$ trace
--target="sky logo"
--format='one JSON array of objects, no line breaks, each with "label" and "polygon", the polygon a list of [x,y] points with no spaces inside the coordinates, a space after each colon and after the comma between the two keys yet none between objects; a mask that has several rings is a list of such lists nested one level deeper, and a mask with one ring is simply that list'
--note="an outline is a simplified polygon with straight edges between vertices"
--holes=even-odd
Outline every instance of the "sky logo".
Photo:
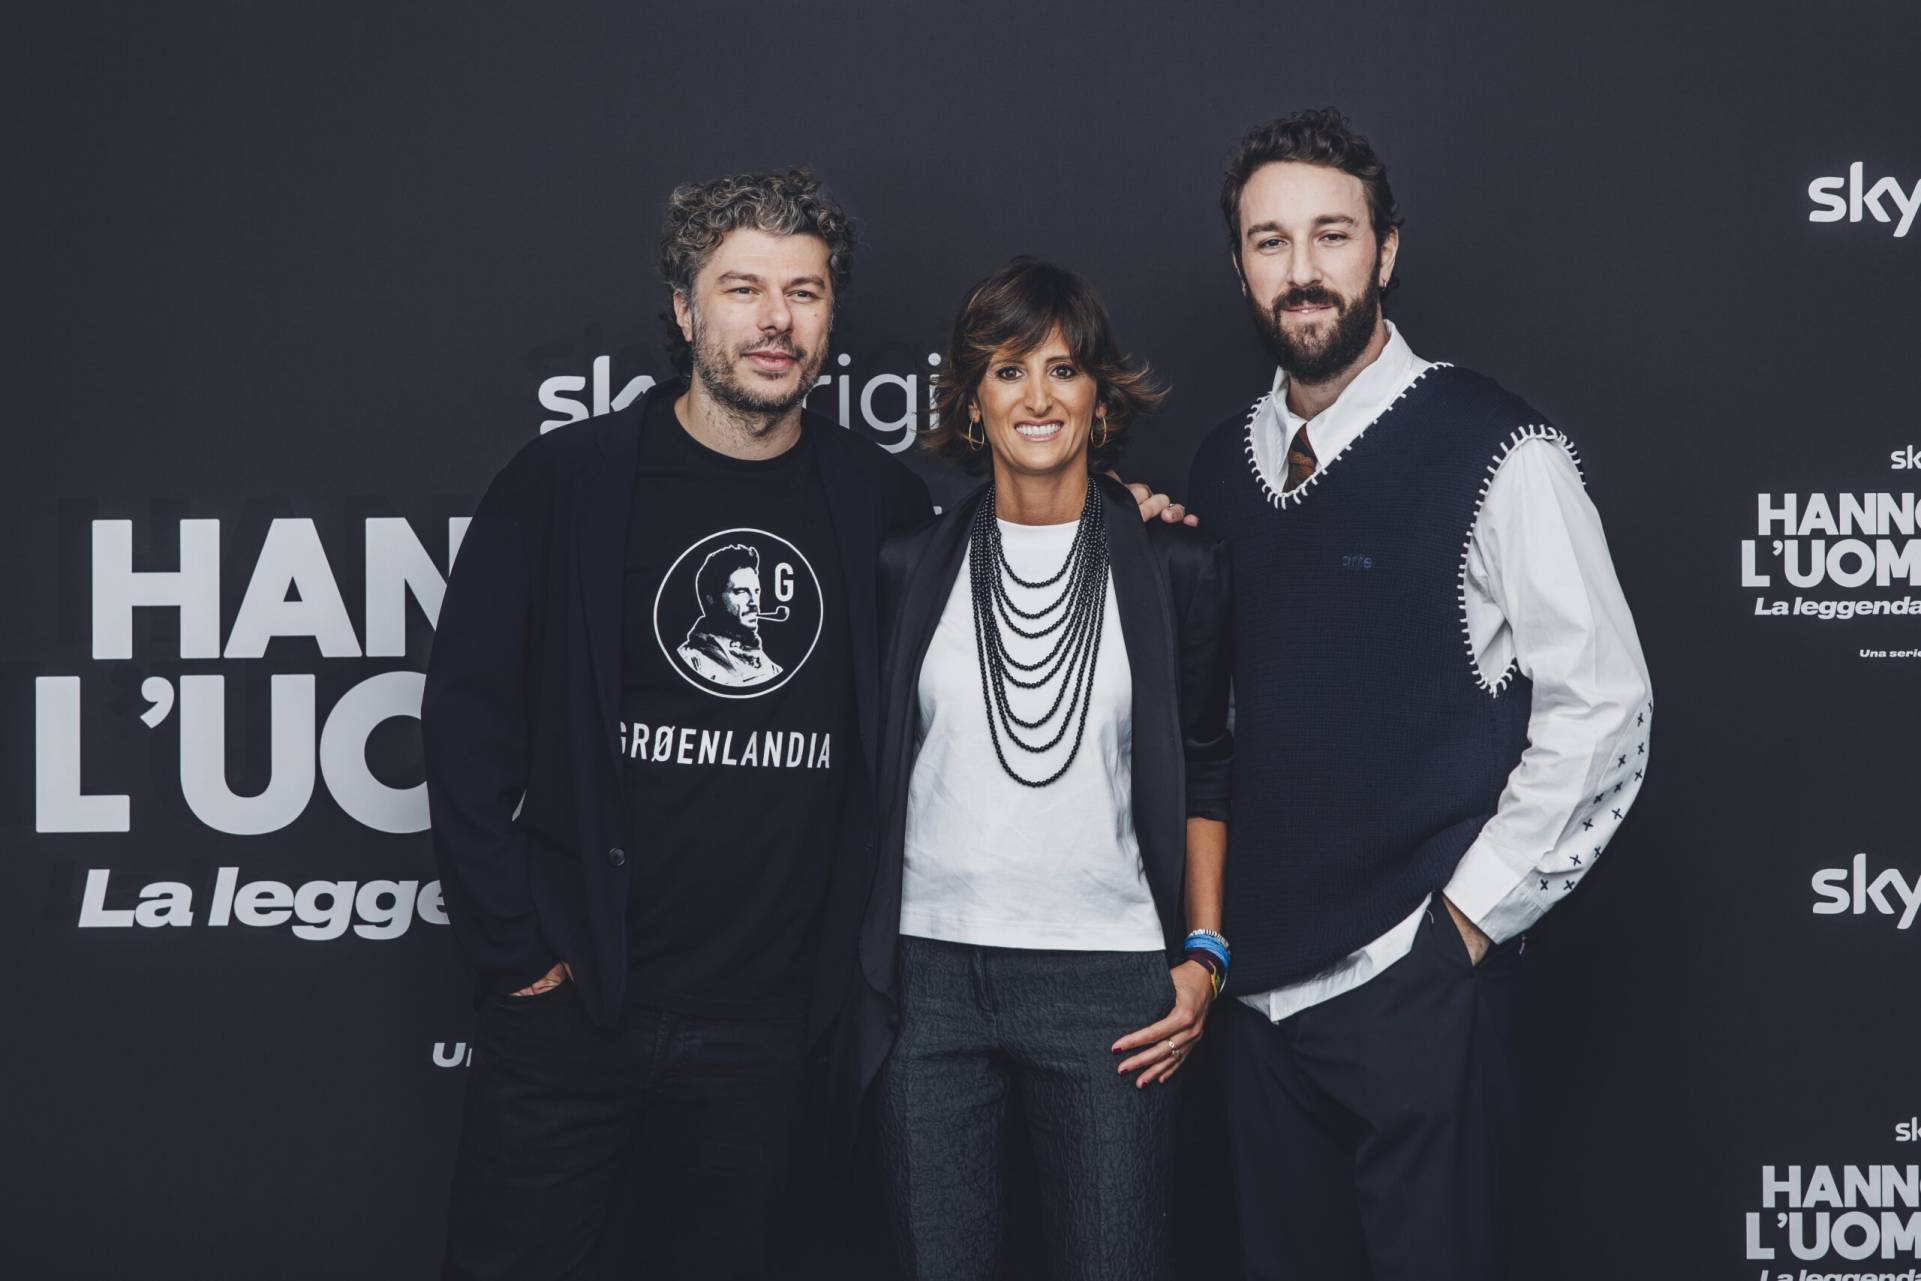
[{"label": "sky logo", "polygon": [[1870,872],[1866,853],[1857,853],[1848,867],[1822,869],[1812,875],[1811,886],[1818,898],[1811,909],[1816,915],[1863,914],[1870,911],[1896,918],[1896,929],[1906,930],[1912,926],[1921,910],[1921,875],[1917,875],[1911,884],[1898,869],[1889,868],[1876,875]]},{"label": "sky logo", "polygon": [[1808,195],[1817,207],[1809,212],[1809,221],[1820,223],[1847,222],[1860,223],[1866,215],[1883,224],[1895,223],[1894,238],[1905,238],[1921,208],[1921,181],[1917,181],[1911,190],[1904,189],[1893,177],[1883,177],[1869,186],[1865,183],[1863,161],[1850,164],[1847,177],[1833,176],[1816,178],[1809,184]]}]

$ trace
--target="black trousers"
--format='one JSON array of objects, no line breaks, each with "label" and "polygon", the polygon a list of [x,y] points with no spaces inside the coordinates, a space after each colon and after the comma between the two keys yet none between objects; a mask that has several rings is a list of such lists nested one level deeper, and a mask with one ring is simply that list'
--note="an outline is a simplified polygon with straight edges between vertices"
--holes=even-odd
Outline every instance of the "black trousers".
[{"label": "black trousers", "polygon": [[770,1237],[793,1157],[804,1064],[804,1029],[801,1020],[718,1020],[631,1006],[617,1027],[603,1030],[589,1020],[571,983],[542,996],[489,998],[479,1013],[449,1215],[445,1278],[538,1281],[573,1277],[759,1278],[784,1274],[770,1253]]},{"label": "black trousers", "polygon": [[1062,1281],[1156,1281],[1166,1275],[1174,1084],[1137,1087],[1108,1048],[1117,1038],[1167,1016],[1175,994],[1164,953],[1049,951],[980,947],[905,936],[901,941],[902,1023],[879,1086],[879,1135],[892,1190],[892,1222],[903,1270],[918,1281],[992,1281],[1000,1271],[1003,1120],[1010,1095],[1018,1096],[1037,1168],[1051,1276]]},{"label": "black trousers", "polygon": [[1457,928],[1438,898],[1430,904],[1410,953],[1359,987],[1276,1023],[1237,1002],[1223,1002],[1229,1131],[1246,1272],[1251,1281],[1489,1281],[1502,1275],[1498,1239],[1503,1151],[1513,1097],[1510,1067],[1510,985],[1524,943],[1511,939],[1473,966]]}]

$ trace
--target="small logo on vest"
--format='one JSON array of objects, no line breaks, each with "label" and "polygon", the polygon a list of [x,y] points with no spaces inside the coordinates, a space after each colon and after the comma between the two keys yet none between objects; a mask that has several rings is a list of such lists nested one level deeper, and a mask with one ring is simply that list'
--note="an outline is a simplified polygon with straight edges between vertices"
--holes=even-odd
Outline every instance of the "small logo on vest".
[{"label": "small logo on vest", "polygon": [[1371,554],[1354,553],[1342,555],[1340,559],[1341,568],[1345,570],[1370,570],[1374,568],[1374,558]]}]

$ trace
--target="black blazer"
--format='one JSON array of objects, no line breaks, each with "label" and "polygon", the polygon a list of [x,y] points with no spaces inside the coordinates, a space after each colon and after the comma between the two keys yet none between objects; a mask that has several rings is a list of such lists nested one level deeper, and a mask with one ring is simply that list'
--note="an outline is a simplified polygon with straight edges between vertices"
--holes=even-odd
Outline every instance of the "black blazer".
[{"label": "black blazer", "polygon": [[[1186,818],[1226,819],[1232,746],[1228,710],[1232,662],[1232,601],[1226,548],[1196,528],[1141,520],[1133,495],[1110,479],[1096,478],[1097,492],[1106,504],[1112,580],[1132,680],[1132,811],[1144,867],[1171,955],[1178,957],[1185,934]],[[961,568],[971,518],[987,492],[984,487],[923,530],[886,541],[881,552],[882,696],[878,862],[861,929],[859,967],[848,1017],[837,1032],[834,1054],[841,1088],[836,1101],[845,1133],[852,1134],[863,1095],[891,1048],[899,1018],[897,950],[907,799],[912,770],[920,667]]]},{"label": "black blazer", "polygon": [[[435,853],[454,936],[479,976],[481,994],[512,992],[567,960],[591,1016],[604,1025],[618,1017],[627,977],[628,874],[648,833],[633,830],[618,759],[623,570],[640,426],[653,397],[679,394],[671,384],[654,390],[626,410],[562,427],[526,445],[494,479],[471,522],[443,599],[426,677],[421,724]],[[873,765],[878,732],[876,554],[882,537],[924,523],[931,508],[925,485],[885,452],[825,420],[804,414],[832,513],[846,590],[861,774],[851,779],[822,940],[810,1025],[815,1034],[828,1023],[844,991],[873,843]]]}]

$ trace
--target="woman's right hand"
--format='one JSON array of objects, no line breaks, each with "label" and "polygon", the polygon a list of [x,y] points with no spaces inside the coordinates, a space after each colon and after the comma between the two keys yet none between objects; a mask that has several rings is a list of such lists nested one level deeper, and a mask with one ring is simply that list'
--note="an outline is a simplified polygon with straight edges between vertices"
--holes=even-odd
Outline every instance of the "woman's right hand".
[{"label": "woman's right hand", "polygon": [[1118,1072],[1125,1074],[1137,1068],[1142,1069],[1136,1080],[1137,1089],[1170,1078],[1181,1066],[1193,1045],[1201,1037],[1214,992],[1212,975],[1197,962],[1184,961],[1172,968],[1171,977],[1175,991],[1175,1007],[1165,1018],[1118,1039],[1111,1048],[1113,1053],[1142,1049],[1119,1065]]}]

